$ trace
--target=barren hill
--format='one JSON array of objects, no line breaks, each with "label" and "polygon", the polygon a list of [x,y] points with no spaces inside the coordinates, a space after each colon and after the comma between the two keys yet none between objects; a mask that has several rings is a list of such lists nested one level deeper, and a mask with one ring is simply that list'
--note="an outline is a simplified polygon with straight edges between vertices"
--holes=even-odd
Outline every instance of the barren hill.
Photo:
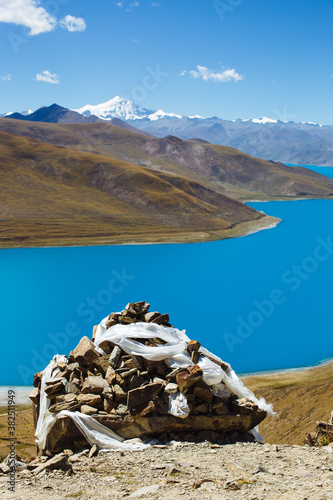
[{"label": "barren hill", "polygon": [[186,178],[150,169],[95,153],[81,152],[69,148],[59,147],[24,137],[0,132],[0,183],[2,194],[0,204],[0,246],[24,246],[82,244],[97,244],[146,241],[189,241],[233,236],[275,223],[276,219],[266,216],[238,202]]},{"label": "barren hill", "polygon": [[250,156],[232,148],[214,145],[200,141],[187,141],[171,136],[163,138],[153,138],[110,124],[101,122],[89,124],[56,124],[15,120],[4,118],[0,120],[0,130],[13,134],[22,135],[55,145],[100,154],[139,165],[146,168],[175,174],[193,180],[236,199],[246,200],[257,199],[284,199],[333,197],[333,180],[304,168],[288,167],[280,163],[264,161]]}]

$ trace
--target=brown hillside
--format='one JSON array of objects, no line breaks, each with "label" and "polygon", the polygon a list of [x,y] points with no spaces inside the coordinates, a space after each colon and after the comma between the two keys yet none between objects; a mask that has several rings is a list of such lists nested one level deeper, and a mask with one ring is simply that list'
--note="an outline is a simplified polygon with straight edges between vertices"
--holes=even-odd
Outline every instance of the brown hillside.
[{"label": "brown hillside", "polygon": [[0,201],[0,243],[2,247],[15,245],[19,246],[112,243],[139,241],[189,241],[233,236],[259,227],[264,227],[277,221],[240,203],[190,180],[101,155],[59,147],[24,137],[0,132],[0,183],[2,195]]},{"label": "brown hillside", "polygon": [[212,145],[203,141],[187,141],[171,136],[162,139],[149,137],[111,124],[101,122],[89,124],[55,124],[4,119],[0,120],[0,130],[32,138],[55,145],[100,154],[148,168],[181,176],[199,183],[237,199],[265,199],[325,198],[333,196],[333,180],[303,168],[288,167],[279,163],[269,162],[252,157],[232,148]]},{"label": "brown hillside", "polygon": [[333,409],[333,361],[322,366],[300,371],[244,377],[243,381],[245,385],[255,392],[257,397],[263,396],[267,402],[272,403],[277,416],[267,418],[260,426],[260,431],[267,442],[278,444],[283,443],[303,445],[307,434],[315,431],[316,422],[321,420],[327,422]]}]

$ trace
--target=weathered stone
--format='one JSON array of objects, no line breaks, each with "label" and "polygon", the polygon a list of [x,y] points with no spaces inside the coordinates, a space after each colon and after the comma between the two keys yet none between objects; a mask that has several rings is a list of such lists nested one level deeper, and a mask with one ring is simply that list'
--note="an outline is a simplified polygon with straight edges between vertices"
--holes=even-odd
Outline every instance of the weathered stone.
[{"label": "weathered stone", "polygon": [[[309,433],[305,439],[305,444],[312,446],[320,446],[324,448],[328,443],[333,443],[333,424],[332,420],[333,412],[332,412],[330,420],[329,419],[327,423],[323,421],[318,421],[316,424],[316,432]],[[330,448],[328,446],[328,451]]]},{"label": "weathered stone", "polygon": [[162,414],[163,415],[167,415],[169,411],[169,394],[164,392],[157,398],[155,400],[156,405],[158,413]]},{"label": "weathered stone", "polygon": [[137,368],[133,368],[129,370],[121,373],[121,378],[123,378],[123,379],[128,377],[132,375],[137,375],[138,373],[138,372]]},{"label": "weathered stone", "polygon": [[80,410],[81,412],[82,413],[88,415],[93,415],[97,413],[97,412],[96,408],[94,408],[88,405],[82,405]]},{"label": "weathered stone", "polygon": [[168,374],[166,375],[166,379],[168,380],[172,380],[172,379],[177,376],[176,375],[182,371],[183,371],[183,369],[179,367],[177,367]]},{"label": "weathered stone", "polygon": [[75,394],[71,393],[67,394],[63,396],[64,397],[64,401],[69,403],[70,402],[77,401],[77,396]]},{"label": "weathered stone", "polygon": [[33,385],[34,387],[38,387],[40,384],[42,379],[43,373],[43,371],[41,371],[37,373],[34,376]]},{"label": "weathered stone", "polygon": [[238,398],[232,401],[231,402],[231,409],[233,413],[243,414],[248,415],[258,410],[258,406],[252,401],[246,398]]},{"label": "weathered stone", "polygon": [[65,371],[67,369],[68,363],[64,361],[58,361],[57,366],[60,370],[61,371]]},{"label": "weathered stone", "polygon": [[169,315],[167,314],[163,314],[158,316],[152,320],[151,321],[152,323],[161,324],[165,324],[169,323]]},{"label": "weathered stone", "polygon": [[137,309],[137,315],[142,315],[147,313],[150,307],[150,304],[144,301],[139,301],[141,302],[137,302],[133,305],[135,305]]},{"label": "weathered stone", "polygon": [[114,394],[114,399],[119,402],[122,401],[126,401],[127,399],[127,393],[120,387],[121,386],[117,384],[113,386]]},{"label": "weathered stone", "polygon": [[143,314],[144,319],[147,323],[151,322],[158,317],[162,315],[158,312],[148,312],[145,314]]},{"label": "weathered stone", "polygon": [[144,365],[143,360],[141,357],[130,356],[128,360],[127,358],[124,362],[124,366],[130,369],[136,368],[137,370],[141,371],[144,369]]},{"label": "weathered stone", "polygon": [[65,402],[65,394],[59,394],[61,395],[57,395],[52,398],[52,400],[56,403],[61,403]]},{"label": "weathered stone", "polygon": [[134,316],[138,315],[137,314],[138,307],[137,306],[135,303],[128,303],[125,308],[126,311]]},{"label": "weathered stone", "polygon": [[207,414],[211,412],[211,405],[208,403],[203,403],[203,404],[195,406],[194,405],[193,411],[200,413]]},{"label": "weathered stone", "polygon": [[122,353],[122,351],[120,347],[119,346],[115,346],[112,351],[108,361],[109,361],[110,366],[115,369],[117,368],[117,365]]},{"label": "weathered stone", "polygon": [[[147,371],[151,373],[155,373],[156,369],[157,365],[158,367],[158,362],[149,360],[148,359],[144,359],[144,364],[146,368]],[[146,342],[145,346],[146,345],[149,346],[154,345],[156,348],[156,344],[150,344]]]},{"label": "weathered stone", "polygon": [[33,403],[38,404],[39,402],[39,391],[38,387],[34,387],[34,388],[31,392],[29,396],[29,397]]},{"label": "weathered stone", "polygon": [[56,384],[65,382],[65,378],[61,376],[57,376],[56,378],[52,378],[52,379],[46,381],[45,383],[45,387],[47,388],[52,386]]},{"label": "weathered stone", "polygon": [[198,382],[202,377],[203,372],[199,365],[194,365],[180,372],[176,375],[177,386],[178,385],[180,391],[182,392],[187,389],[188,389]]},{"label": "weathered stone", "polygon": [[81,407],[80,406],[76,401],[73,401],[69,402],[61,402],[51,405],[48,410],[51,412],[49,413],[57,413],[63,410],[71,411],[75,411],[79,409]]},{"label": "weathered stone", "polygon": [[80,341],[77,347],[72,352],[72,357],[75,361],[89,365],[93,363],[99,356],[95,349],[93,342],[89,338],[85,336]]},{"label": "weathered stone", "polygon": [[105,378],[108,384],[110,385],[114,384],[114,383],[116,379],[116,373],[114,369],[110,366],[109,366],[106,372]]},{"label": "weathered stone", "polygon": [[77,398],[78,403],[82,405],[86,405],[91,406],[97,408],[102,406],[103,402],[101,396],[97,394],[80,394]]},{"label": "weathered stone", "polygon": [[167,384],[167,382],[163,379],[159,377],[155,377],[157,376],[153,377],[152,382],[155,383],[161,383],[163,386],[164,388]]},{"label": "weathered stone", "polygon": [[60,469],[66,471],[71,470],[69,471],[73,471],[71,466],[68,462],[68,457],[63,453],[61,453],[48,460],[39,466],[35,469],[34,468],[33,474],[36,475],[45,470],[51,470]]},{"label": "weathered stone", "polygon": [[111,318],[107,318],[109,319],[107,320],[105,325],[106,327],[106,329],[108,329],[117,324],[118,323],[115,319]]},{"label": "weathered stone", "polygon": [[131,390],[141,386],[147,382],[146,378],[141,375],[140,376],[132,375],[128,380],[128,389]]},{"label": "weathered stone", "polygon": [[129,316],[121,316],[119,319],[119,323],[122,324],[130,324],[138,322],[138,320]]},{"label": "weathered stone", "polygon": [[200,380],[195,386],[193,390],[193,393],[202,400],[206,402],[211,403],[213,399],[213,392],[211,387],[202,380]]},{"label": "weathered stone", "polygon": [[173,393],[177,393],[178,391],[178,385],[174,383],[168,383],[165,388],[165,392],[170,394]]},{"label": "weathered stone", "polygon": [[123,309],[121,312],[121,313],[118,319],[119,321],[120,322],[122,318],[126,317],[130,317],[133,318],[137,315],[136,314],[135,312],[133,313],[127,310],[128,309]]},{"label": "weathered stone", "polygon": [[45,386],[45,393],[47,394],[47,398],[50,399],[56,394],[60,393],[65,391],[65,389],[67,382],[64,378],[63,381],[60,381],[52,385]]},{"label": "weathered stone", "polygon": [[197,364],[199,361],[201,354],[199,352],[195,351],[194,350],[191,354],[191,361],[195,364]]},{"label": "weathered stone", "polygon": [[201,345],[198,341],[194,340],[192,340],[188,343],[187,348],[187,352],[191,355],[194,351],[196,352],[200,350]]},{"label": "weathered stone", "polygon": [[105,412],[110,413],[111,411],[117,407],[118,403],[117,403],[114,401],[108,399],[104,399],[103,403],[103,407]]},{"label": "weathered stone", "polygon": [[11,468],[4,462],[0,464],[0,472],[2,472],[4,474],[8,474],[11,470]]},{"label": "weathered stone", "polygon": [[87,393],[92,394],[100,394],[103,392],[104,388],[108,388],[108,384],[106,380],[100,377],[94,376],[88,376],[86,380],[84,382],[82,388],[82,393],[85,394]]},{"label": "weathered stone", "polygon": [[77,385],[73,382],[69,382],[66,387],[66,393],[71,394],[77,395],[81,392]]},{"label": "weathered stone", "polygon": [[138,415],[142,417],[143,417],[154,411],[156,407],[154,402],[152,401],[150,401],[139,405],[138,406],[131,409],[130,412],[131,415]]},{"label": "weathered stone", "polygon": [[78,378],[81,376],[82,372],[80,368],[80,364],[78,362],[74,362],[67,365],[67,371],[68,371],[73,374],[74,374],[74,376]]},{"label": "weathered stone", "polygon": [[106,354],[110,354],[115,346],[116,345],[108,340],[103,340],[103,341],[99,343],[98,347],[103,350]]},{"label": "weathered stone", "polygon": [[95,457],[98,453],[98,449],[96,445],[93,445],[90,451],[89,450],[88,458],[90,458]]},{"label": "weathered stone", "polygon": [[229,410],[227,406],[222,402],[221,403],[217,403],[212,405],[212,413],[216,415],[224,415],[229,414]]},{"label": "weathered stone", "polygon": [[94,365],[100,373],[101,372],[104,376],[110,366],[109,361],[109,355],[103,355],[105,356],[101,356],[95,360]]},{"label": "weathered stone", "polygon": [[128,414],[128,408],[127,406],[123,404],[119,404],[116,409],[117,416],[118,415],[123,416],[127,414]]},{"label": "weathered stone", "polygon": [[156,373],[161,376],[165,376],[169,369],[167,365],[162,361],[158,363],[156,367]]},{"label": "weathered stone", "polygon": [[149,401],[156,397],[162,390],[164,386],[160,383],[152,383],[132,390],[128,392],[127,403],[128,408],[130,409],[134,408],[139,405]]}]

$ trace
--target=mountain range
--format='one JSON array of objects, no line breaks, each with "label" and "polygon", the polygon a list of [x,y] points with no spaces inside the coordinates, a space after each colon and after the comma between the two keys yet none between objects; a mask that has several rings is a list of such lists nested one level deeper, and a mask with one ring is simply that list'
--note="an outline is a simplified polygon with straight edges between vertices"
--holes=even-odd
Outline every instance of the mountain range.
[{"label": "mountain range", "polygon": [[[280,163],[255,158],[229,147],[214,145],[200,139],[184,140],[174,136],[154,137],[117,118],[106,121],[92,115],[88,117],[53,104],[21,118],[0,118],[0,246],[82,245],[133,242],[180,242],[227,238],[273,226],[279,221],[240,202],[253,199],[269,200],[274,199],[333,198],[333,180],[302,167],[288,167]],[[66,123],[73,119],[78,123]]]},{"label": "mountain range", "polygon": [[93,123],[99,121],[113,122],[113,120],[121,120],[122,124],[118,121],[118,125],[125,127],[124,123],[143,133],[159,137],[172,135],[186,140],[196,138],[215,144],[232,147],[250,155],[264,159],[299,165],[333,166],[333,126],[329,125],[325,126],[311,122],[298,123],[264,117],[249,119],[225,120],[216,116],[204,118],[198,115],[184,116],[174,113],[168,113],[161,110],[152,110],[141,106],[128,99],[117,96],[107,102],[97,105],[86,105],[76,110],[72,110],[56,105],[41,108],[33,113],[29,112],[6,115],[6,117],[30,121],[38,121],[56,123]]}]

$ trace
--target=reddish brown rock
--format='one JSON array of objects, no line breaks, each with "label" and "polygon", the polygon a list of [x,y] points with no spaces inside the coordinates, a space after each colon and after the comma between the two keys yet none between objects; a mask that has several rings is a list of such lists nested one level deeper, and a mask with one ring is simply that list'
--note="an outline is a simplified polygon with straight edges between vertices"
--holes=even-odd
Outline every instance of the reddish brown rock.
[{"label": "reddish brown rock", "polygon": [[99,356],[95,349],[95,345],[93,343],[89,338],[85,336],[80,341],[78,345],[72,352],[72,357],[74,361],[88,365],[92,364]]},{"label": "reddish brown rock", "polygon": [[180,391],[182,392],[187,389],[188,389],[198,382],[202,377],[203,372],[199,366],[200,365],[193,365],[187,369],[180,372],[176,375],[176,380]]},{"label": "reddish brown rock", "polygon": [[103,401],[100,395],[96,394],[81,394],[77,396],[77,400],[79,404],[84,405],[92,406],[97,408],[102,406],[103,405]]},{"label": "reddish brown rock", "polygon": [[207,384],[202,380],[200,380],[195,386],[193,390],[193,393],[198,397],[205,402],[212,403],[213,397],[213,392],[210,386]]},{"label": "reddish brown rock", "polygon": [[161,324],[165,324],[169,323],[169,315],[167,314],[163,314],[158,316],[152,320],[151,321],[152,323]]},{"label": "reddish brown rock", "polygon": [[89,394],[100,394],[102,393],[104,389],[108,387],[108,384],[106,380],[100,377],[94,376],[88,376],[84,382],[82,388],[82,393],[84,394],[88,393]]},{"label": "reddish brown rock", "polygon": [[141,404],[148,402],[158,395],[163,389],[163,384],[159,383],[151,383],[153,384],[148,384],[129,391],[127,398],[127,405],[129,409],[135,408]]},{"label": "reddish brown rock", "polygon": [[38,404],[39,400],[39,389],[36,387],[34,387],[34,388],[31,392],[29,396],[29,397],[33,403]]}]

